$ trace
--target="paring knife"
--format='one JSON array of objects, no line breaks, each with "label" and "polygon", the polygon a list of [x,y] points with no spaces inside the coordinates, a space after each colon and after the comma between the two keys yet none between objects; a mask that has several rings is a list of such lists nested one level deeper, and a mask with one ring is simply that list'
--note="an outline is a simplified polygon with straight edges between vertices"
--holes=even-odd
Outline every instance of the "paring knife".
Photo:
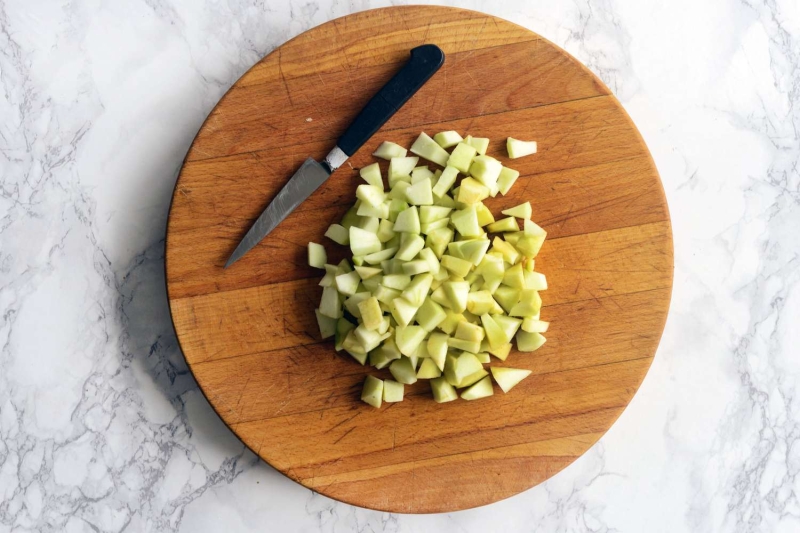
[{"label": "paring knife", "polygon": [[411,49],[409,61],[381,89],[365,106],[321,163],[311,158],[307,159],[289,180],[251,227],[227,261],[225,268],[233,264],[264,238],[303,201],[328,179],[330,175],[361,147],[408,99],[416,93],[444,62],[444,54],[440,48],[432,44],[427,44]]}]

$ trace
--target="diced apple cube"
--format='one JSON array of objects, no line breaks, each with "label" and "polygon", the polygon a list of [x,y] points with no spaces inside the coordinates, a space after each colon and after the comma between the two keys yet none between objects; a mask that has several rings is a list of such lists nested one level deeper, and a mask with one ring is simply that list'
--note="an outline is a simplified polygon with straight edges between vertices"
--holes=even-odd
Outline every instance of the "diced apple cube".
[{"label": "diced apple cube", "polygon": [[431,284],[433,280],[433,276],[429,273],[423,273],[415,276],[402,293],[402,297],[413,305],[418,307],[422,305],[426,298],[430,289]]},{"label": "diced apple cube", "polygon": [[465,281],[449,281],[444,283],[443,284],[444,292],[448,299],[452,310],[459,313],[466,310],[466,305],[469,292],[469,284]]},{"label": "diced apple cube", "polygon": [[372,155],[387,160],[398,157],[405,157],[407,153],[406,149],[392,142],[383,142]]},{"label": "diced apple cube", "polygon": [[521,327],[524,331],[532,333],[542,333],[547,332],[549,326],[549,322],[543,321],[533,318],[525,318],[523,322]]},{"label": "diced apple cube", "polygon": [[308,244],[308,261],[309,265],[315,268],[324,269],[327,261],[327,255],[324,247],[318,243],[310,242]]},{"label": "diced apple cube", "polygon": [[457,132],[453,130],[448,130],[450,131],[441,132],[434,135],[434,139],[436,143],[444,149],[450,148],[456,145],[463,140],[462,136]]},{"label": "diced apple cube", "polygon": [[457,199],[458,201],[468,205],[474,204],[483,200],[489,196],[489,188],[473,178],[464,178],[460,184]]},{"label": "diced apple cube", "polygon": [[509,158],[513,159],[537,153],[537,143],[534,141],[522,141],[509,137],[507,140],[507,149]]},{"label": "diced apple cube", "polygon": [[396,330],[396,343],[398,348],[403,355],[409,356],[413,356],[419,344],[423,342],[428,332],[419,326],[398,326]]},{"label": "diced apple cube", "polygon": [[373,296],[357,304],[360,312],[363,324],[368,330],[377,330],[383,322],[383,314],[378,301],[374,296]]},{"label": "diced apple cube", "polygon": [[376,408],[380,408],[382,403],[383,395],[384,382],[381,380],[372,376],[367,376],[364,383],[361,396],[361,400],[370,405]]},{"label": "diced apple cube", "polygon": [[[323,340],[331,337],[335,335],[336,329],[337,319],[326,316],[321,313],[319,309],[315,309],[315,313],[321,337]],[[442,319],[444,319],[444,312],[442,312]]]},{"label": "diced apple cube", "polygon": [[443,148],[433,139],[423,132],[418,137],[413,144],[410,150],[413,153],[442,166],[446,165],[450,156],[447,151]]},{"label": "diced apple cube", "polygon": [[532,370],[519,369],[503,367],[492,367],[491,369],[492,375],[504,393],[508,393],[511,389],[532,373]]},{"label": "diced apple cube", "polygon": [[454,387],[447,382],[445,378],[439,377],[430,380],[431,388],[434,400],[438,403],[446,403],[457,399],[458,395]]},{"label": "diced apple cube", "polygon": [[517,222],[514,217],[508,217],[492,223],[487,226],[487,231],[491,233],[508,232],[514,232],[519,231],[519,227]]},{"label": "diced apple cube", "polygon": [[408,202],[413,205],[422,206],[431,206],[433,203],[433,195],[430,180],[425,179],[413,184],[407,188],[405,192]]},{"label": "diced apple cube", "polygon": [[479,181],[491,190],[495,188],[502,169],[502,164],[494,158],[484,155],[479,155],[473,159],[469,172],[470,175]]},{"label": "diced apple cube", "polygon": [[473,159],[476,155],[477,151],[474,147],[460,141],[456,146],[450,155],[446,163],[449,166],[454,167],[459,171],[465,174],[467,174]]},{"label": "diced apple cube", "polygon": [[374,253],[368,254],[364,257],[365,262],[369,264],[378,264],[385,260],[392,258],[399,248],[396,247],[391,247]]},{"label": "diced apple cube", "polygon": [[404,384],[391,380],[383,380],[383,402],[392,403],[403,401],[404,393]]},{"label": "diced apple cube", "polygon": [[393,231],[398,232],[403,232],[415,234],[420,234],[420,224],[418,208],[413,206],[400,212],[398,215],[393,228]]},{"label": "diced apple cube", "polygon": [[418,235],[409,234],[409,238],[399,248],[395,256],[396,259],[404,261],[409,261],[415,258],[420,251],[425,247],[425,239]]},{"label": "diced apple cube", "polygon": [[462,392],[461,398],[465,400],[473,400],[487,397],[493,395],[493,389],[490,376],[486,376]]},{"label": "diced apple cube", "polygon": [[525,219],[529,219],[532,215],[532,208],[530,202],[525,202],[525,203],[502,211],[502,213],[508,216],[520,218]]},{"label": "diced apple cube", "polygon": [[423,359],[423,360],[417,373],[417,379],[431,379],[440,377],[442,372],[431,358]]},{"label": "diced apple cube", "polygon": [[500,174],[498,178],[497,184],[500,194],[507,195],[510,189],[516,181],[520,175],[519,171],[507,167],[503,167]]},{"label": "diced apple cube", "polygon": [[419,158],[417,157],[394,157],[390,159],[389,170],[390,187],[392,187],[392,180],[403,179],[407,179],[410,184],[410,175],[412,171],[417,165]]},{"label": "diced apple cube", "polygon": [[324,235],[332,240],[338,244],[343,245],[349,245],[349,230],[343,226],[338,224],[331,224]]},{"label": "diced apple cube", "polygon": [[335,287],[324,287],[319,308],[320,313],[331,318],[337,319],[342,316],[341,305],[339,294]]}]

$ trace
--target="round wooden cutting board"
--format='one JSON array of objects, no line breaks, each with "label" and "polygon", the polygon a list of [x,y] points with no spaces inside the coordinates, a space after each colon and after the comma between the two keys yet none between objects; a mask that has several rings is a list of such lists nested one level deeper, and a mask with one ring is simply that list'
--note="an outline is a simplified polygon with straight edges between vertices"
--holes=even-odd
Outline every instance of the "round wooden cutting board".
[{"label": "round wooden cutting board", "polygon": [[[622,413],[645,376],[658,345],[669,306],[673,268],[671,230],[666,202],[657,170],[641,137],[618,101],[596,77],[567,53],[527,29],[484,14],[451,8],[411,6],[368,11],[331,21],[300,35],[268,55],[238,81],[209,116],[192,145],[175,188],[167,232],[166,269],[170,306],[180,345],[201,389],[228,426],[258,455],[281,472],[317,492],[355,505],[387,511],[417,513],[451,511],[487,504],[514,495],[556,474],[592,446]],[[488,153],[522,173],[511,194],[486,201],[493,212],[530,200],[535,218],[550,234],[535,264],[549,279],[541,318],[552,322],[545,346],[533,353],[511,353],[505,366],[531,369],[534,373],[506,395],[495,385],[495,396],[473,402],[434,403],[426,380],[406,387],[406,401],[374,409],[358,400],[365,374],[389,378],[389,372],[363,367],[319,338],[314,312],[321,294],[320,271],[306,266],[307,242],[325,243],[331,263],[345,252],[322,235],[352,204],[360,167],[375,161],[371,154],[383,139],[409,146],[421,130],[431,134],[450,129],[492,139]],[[358,111],[407,59],[410,49],[424,43],[436,43],[447,54],[443,67],[364,147],[250,253],[226,271],[222,267],[250,225],[306,157],[323,158]],[[507,136],[538,141],[539,154],[510,162],[505,154]]]}]

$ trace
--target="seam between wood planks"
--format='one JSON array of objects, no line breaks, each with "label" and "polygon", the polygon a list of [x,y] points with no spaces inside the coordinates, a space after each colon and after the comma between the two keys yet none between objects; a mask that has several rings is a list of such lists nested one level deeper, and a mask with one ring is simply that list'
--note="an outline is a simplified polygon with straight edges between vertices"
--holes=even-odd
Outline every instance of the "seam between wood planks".
[{"label": "seam between wood planks", "polygon": [[[523,107],[501,111],[467,116],[461,116],[445,121],[435,121],[431,122],[417,123],[389,129],[381,129],[374,135],[390,133],[401,130],[421,127],[439,124],[448,124],[454,122],[479,118],[484,117],[488,117],[532,109],[543,108],[556,105],[560,105],[587,100],[598,98],[613,98],[621,106],[612,93],[606,93],[567,100]],[[265,149],[263,150],[254,150],[228,153],[216,156],[187,159],[184,163],[205,162],[216,159],[227,157],[250,154],[256,154],[271,151],[271,149]],[[283,149],[301,146],[308,143],[297,143],[280,147]],[[316,139],[317,142],[331,141],[336,139],[336,136]],[[176,184],[180,184],[180,175]]]},{"label": "seam between wood planks", "polygon": [[[652,158],[646,155],[639,154],[639,155],[628,156],[597,163],[563,168],[555,170],[549,170],[525,174],[520,174],[518,179],[525,180],[548,174],[559,174],[559,173],[585,169],[640,159],[646,161],[652,162]],[[245,218],[232,215],[219,222],[195,226],[191,228],[179,229],[173,229],[169,232],[177,235],[184,234],[203,229],[216,227],[222,225],[229,221],[243,221],[252,225],[259,216]],[[332,202],[326,205],[325,208],[342,207],[353,204],[350,200],[345,202]],[[302,208],[303,202],[292,213],[303,213],[316,211],[320,208]],[[629,194],[617,196],[606,202],[625,200]],[[566,236],[580,235],[580,233],[576,233],[557,237],[562,238]],[[655,166],[651,168],[657,173]],[[619,228],[608,228],[611,229],[621,229]],[[663,187],[661,193],[663,197]],[[663,220],[669,220],[669,216],[667,218]],[[275,198],[273,194],[271,198]],[[541,222],[545,222],[544,218]]]},{"label": "seam between wood planks", "polygon": [[[315,409],[304,410],[291,413],[244,420],[238,420],[234,422],[229,422],[230,426],[256,423],[268,420],[275,420],[294,416],[311,414],[340,409],[344,409],[348,406],[328,406]],[[654,359],[655,354],[647,356],[639,357],[617,361],[607,362],[591,365],[561,370],[557,370],[531,375],[536,377],[547,376],[551,376],[567,372],[573,372],[581,370],[594,369],[606,366],[627,364],[629,363]],[[428,391],[409,394],[409,396],[421,396]],[[543,418],[537,421],[545,421],[560,416]],[[509,425],[505,427],[513,427],[526,424]],[[569,416],[575,416],[579,414],[585,414],[583,411]],[[205,395],[211,403],[212,397]]]},{"label": "seam between wood planks", "polygon": [[[335,474],[329,474],[322,476],[297,477],[298,481],[305,481],[319,477],[326,478],[349,474],[353,474],[413,464],[419,464],[422,466],[427,463],[462,455],[513,448],[529,444],[539,443],[568,438],[592,435],[599,435],[594,441],[587,446],[590,447],[600,439],[606,432],[588,432],[586,433],[579,433],[561,437],[529,440],[522,443],[489,447],[477,450],[456,452],[451,454],[440,455],[420,460],[411,460],[385,465],[361,468],[343,471]],[[619,406],[610,407],[586,411],[578,414],[588,414],[596,412],[617,410]],[[567,457],[576,458],[581,455],[570,455],[525,456],[528,457],[545,457],[549,458],[554,457]],[[313,463],[301,466],[304,468],[329,464],[335,461],[326,461],[321,463]],[[330,484],[343,483],[349,483],[353,481],[338,481]],[[379,450],[371,453],[378,453],[384,450]],[[291,468],[298,468],[294,466]]]},{"label": "seam between wood planks", "polygon": [[[198,298],[254,289],[260,287],[272,287],[272,286],[321,278],[321,276],[308,276],[310,277],[297,278],[273,283],[257,284],[214,292],[209,292],[192,295],[173,298],[169,298],[170,302],[180,303],[186,301]],[[611,228],[595,231],[566,235],[550,239],[549,242],[553,242],[586,235],[593,235],[608,232],[655,225],[668,224],[667,231],[664,232],[664,236],[671,236],[671,224],[668,215],[666,219],[640,224],[636,224]],[[296,244],[300,247],[305,245]],[[633,294],[631,293],[622,293],[625,294]]]}]

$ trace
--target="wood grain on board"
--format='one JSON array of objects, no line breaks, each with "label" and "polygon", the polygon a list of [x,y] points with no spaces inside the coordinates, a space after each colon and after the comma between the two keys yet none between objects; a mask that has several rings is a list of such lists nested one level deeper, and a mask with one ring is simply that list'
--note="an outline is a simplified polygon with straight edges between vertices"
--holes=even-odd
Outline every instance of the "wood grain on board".
[{"label": "wood grain on board", "polygon": [[[556,474],[593,445],[627,406],[646,373],[659,342],[669,304],[673,270],[671,228],[662,186],[647,148],[621,105],[595,76],[568,54],[526,29],[485,14],[443,7],[406,6],[363,12],[326,23],[295,38],[268,55],[237,82],[209,116],[191,147],[175,188],[167,232],[167,285],[173,320],[186,360],[206,396],[225,422],[252,449],[281,472],[320,493],[357,505],[394,512],[440,512],[479,506],[516,494]],[[406,401],[376,410],[358,400],[365,374],[389,377],[388,372],[363,367],[320,340],[313,311],[320,297],[319,271],[306,266],[306,243],[324,242],[331,258],[344,257],[347,251],[322,237],[329,224],[337,222],[353,200],[359,168],[374,161],[370,153],[383,139],[409,145],[421,130],[431,134],[448,129],[492,138],[489,153],[522,173],[511,194],[486,201],[493,213],[528,200],[549,237],[535,263],[550,281],[541,316],[552,323],[545,346],[533,353],[512,353],[503,365],[531,369],[534,373],[506,396],[495,386],[495,395],[482,401],[435,404],[425,381],[406,387]],[[322,158],[363,104],[404,62],[411,47],[430,42],[441,46],[447,57],[441,70],[344,166],[252,251],[227,271],[222,266],[246,230],[306,157]],[[510,162],[505,153],[506,136],[538,140],[539,154]]]}]

